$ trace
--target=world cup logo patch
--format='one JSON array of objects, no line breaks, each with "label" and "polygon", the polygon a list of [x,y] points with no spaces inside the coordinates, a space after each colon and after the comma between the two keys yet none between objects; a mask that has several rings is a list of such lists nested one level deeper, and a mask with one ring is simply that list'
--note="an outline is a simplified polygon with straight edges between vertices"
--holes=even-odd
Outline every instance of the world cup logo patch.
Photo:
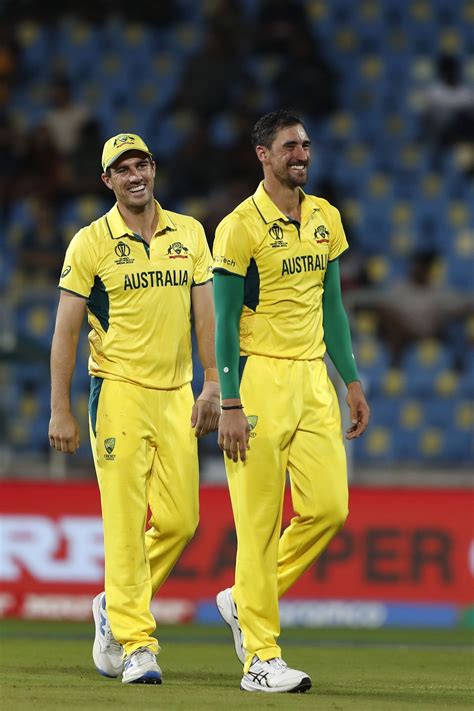
[{"label": "world cup logo patch", "polygon": [[130,264],[136,261],[132,258],[128,258],[131,252],[130,246],[125,242],[121,241],[114,247],[114,251],[118,258],[115,262],[117,265],[124,264]]},{"label": "world cup logo patch", "polygon": [[126,244],[123,242],[119,242],[116,246],[114,250],[117,256],[120,257],[124,257],[129,256],[130,252],[130,247]]},{"label": "world cup logo patch", "polygon": [[272,239],[271,247],[274,248],[287,247],[287,242],[283,241],[284,235],[283,230],[278,224],[274,223],[269,230],[269,234]]}]

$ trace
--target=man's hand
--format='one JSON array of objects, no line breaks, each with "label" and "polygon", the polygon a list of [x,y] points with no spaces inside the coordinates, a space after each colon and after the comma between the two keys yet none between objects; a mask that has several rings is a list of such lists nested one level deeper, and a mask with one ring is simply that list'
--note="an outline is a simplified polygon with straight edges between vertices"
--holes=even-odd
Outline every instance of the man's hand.
[{"label": "man's hand", "polygon": [[242,409],[224,410],[222,412],[219,424],[218,443],[219,447],[224,451],[227,457],[235,462],[239,460],[239,454],[242,462],[246,461],[247,451],[249,448],[249,438],[250,428],[246,417]]},{"label": "man's hand", "polygon": [[195,437],[201,437],[212,431],[217,430],[220,416],[220,396],[219,383],[212,381],[205,382],[201,393],[194,404],[191,416],[191,422],[192,426],[195,430]]},{"label": "man's hand", "polygon": [[361,436],[365,430],[369,422],[370,410],[364,395],[362,388],[361,383],[357,381],[352,381],[348,386],[346,402],[350,410],[350,414],[352,426],[346,431],[346,439],[350,440]]},{"label": "man's hand", "polygon": [[80,443],[80,436],[78,423],[74,416],[67,410],[62,412],[53,412],[49,424],[49,439],[50,445],[58,451],[65,453],[69,453],[74,454],[79,447]]}]

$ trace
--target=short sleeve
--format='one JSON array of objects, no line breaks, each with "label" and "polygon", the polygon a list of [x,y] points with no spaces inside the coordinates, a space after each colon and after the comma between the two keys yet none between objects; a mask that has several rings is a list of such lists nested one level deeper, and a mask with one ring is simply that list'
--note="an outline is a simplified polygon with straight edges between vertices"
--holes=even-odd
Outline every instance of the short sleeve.
[{"label": "short sleeve", "polygon": [[85,298],[88,298],[93,287],[96,274],[95,262],[95,252],[85,232],[81,230],[72,239],[67,249],[63,265],[59,282],[59,288],[76,294]]},{"label": "short sleeve", "polygon": [[207,241],[204,229],[201,223],[197,222],[196,223],[198,227],[197,232],[197,255],[193,278],[193,283],[197,285],[202,284],[208,281],[212,278],[212,256]]},{"label": "short sleeve", "polygon": [[235,275],[246,276],[252,255],[252,251],[250,241],[247,232],[243,226],[243,220],[240,220],[235,213],[231,213],[217,227],[213,250],[213,271],[225,271]]},{"label": "short sleeve", "polygon": [[329,248],[329,260],[331,261],[335,259],[347,249],[349,245],[345,234],[339,210],[333,206],[331,206],[331,216],[332,226],[330,243]]}]

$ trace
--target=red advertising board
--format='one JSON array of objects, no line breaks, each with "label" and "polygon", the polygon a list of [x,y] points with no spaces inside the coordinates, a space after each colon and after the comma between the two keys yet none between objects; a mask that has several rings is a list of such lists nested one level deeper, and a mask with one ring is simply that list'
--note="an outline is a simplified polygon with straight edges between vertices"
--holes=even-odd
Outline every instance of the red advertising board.
[{"label": "red advertising board", "polygon": [[[287,595],[287,599],[358,600],[467,604],[472,603],[474,564],[473,493],[465,490],[383,489],[353,487],[350,498],[350,514],[346,524],[317,563],[308,570]],[[23,482],[2,482],[0,502],[0,615],[40,616],[43,602],[53,595],[61,617],[61,594],[67,600],[76,595],[78,619],[90,611],[90,598],[103,587],[103,553],[99,495],[95,482]],[[184,553],[160,594],[161,600],[191,602],[213,598],[218,591],[232,583],[236,544],[228,493],[225,487],[208,486],[201,489],[201,521],[197,534]],[[285,504],[285,522],[293,515],[289,494]]]}]

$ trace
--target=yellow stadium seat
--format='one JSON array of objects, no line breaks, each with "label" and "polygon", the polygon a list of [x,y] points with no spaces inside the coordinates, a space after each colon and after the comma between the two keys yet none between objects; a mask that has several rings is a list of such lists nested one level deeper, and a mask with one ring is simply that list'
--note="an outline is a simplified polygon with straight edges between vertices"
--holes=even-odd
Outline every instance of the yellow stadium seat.
[{"label": "yellow stadium seat", "polygon": [[391,431],[387,428],[374,426],[367,434],[367,451],[373,455],[381,455],[387,452],[391,443]]},{"label": "yellow stadium seat", "polygon": [[448,397],[454,394],[457,389],[459,381],[459,375],[453,370],[449,369],[442,372],[435,378],[435,391],[439,396]]},{"label": "yellow stadium seat", "polygon": [[400,423],[404,428],[409,430],[418,428],[423,423],[423,408],[420,402],[416,401],[410,401],[403,404],[400,413]]},{"label": "yellow stadium seat", "polygon": [[406,377],[404,372],[398,368],[390,368],[387,372],[382,380],[382,389],[383,393],[389,396],[396,396],[402,394],[405,389],[405,385]]},{"label": "yellow stadium seat", "polygon": [[438,428],[427,428],[422,434],[420,444],[420,448],[423,454],[430,456],[433,456],[437,454],[441,451],[443,444],[443,432]]}]

